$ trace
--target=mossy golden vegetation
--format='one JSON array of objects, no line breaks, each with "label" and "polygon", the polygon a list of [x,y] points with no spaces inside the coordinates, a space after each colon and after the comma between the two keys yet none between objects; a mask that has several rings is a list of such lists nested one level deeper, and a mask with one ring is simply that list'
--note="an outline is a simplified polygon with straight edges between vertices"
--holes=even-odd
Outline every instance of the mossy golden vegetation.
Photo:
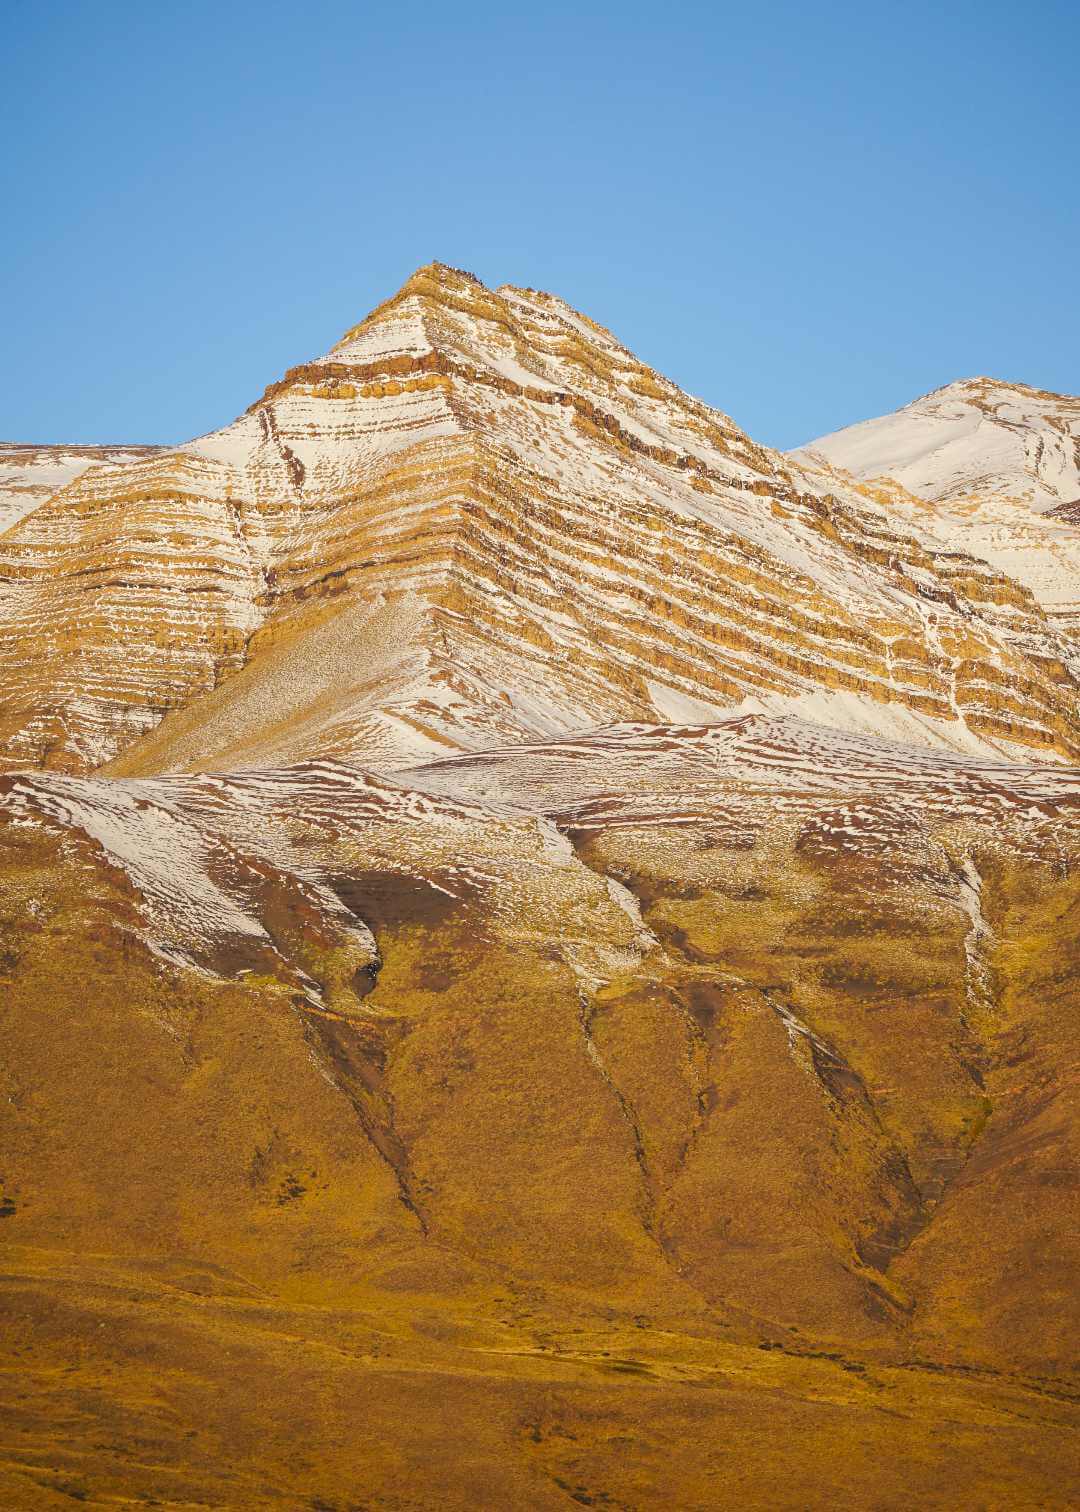
[{"label": "mossy golden vegetation", "polygon": [[[618,829],[573,839],[583,870],[565,872],[565,898],[516,874],[512,908],[489,886],[455,900],[378,856],[340,883],[377,934],[379,970],[364,983],[288,892],[262,895],[276,942],[325,989],[321,1009],[278,969],[224,980],[162,962],[138,940],[138,898],[92,846],[12,830],[2,860],[5,1345],[9,1381],[18,1378],[0,1483],[12,1508],[134,1500],[229,1507],[478,1506],[747,1507],[1069,1505],[1066,1452],[1079,1427],[1067,1348],[1075,1112],[1076,919],[1080,882],[1057,867],[980,851],[993,999],[975,1012],[963,914],[886,859],[853,873],[779,832],[748,849],[682,829]],[[608,896],[608,877],[629,889],[655,942],[619,964],[630,921]]]}]

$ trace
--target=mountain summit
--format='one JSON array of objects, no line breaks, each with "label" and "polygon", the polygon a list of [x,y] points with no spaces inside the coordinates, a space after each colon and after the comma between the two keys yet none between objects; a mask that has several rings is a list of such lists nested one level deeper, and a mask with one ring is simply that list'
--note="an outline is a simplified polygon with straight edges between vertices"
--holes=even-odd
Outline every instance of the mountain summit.
[{"label": "mountain summit", "polygon": [[846,482],[759,447],[729,420],[646,367],[602,328],[552,295],[506,286],[491,292],[469,274],[432,263],[319,359],[291,369],[234,423],[179,448],[85,470],[1,536],[0,759],[6,766],[133,773],[280,763],[318,752],[391,766],[500,742],[546,738],[615,720],[709,719],[736,708],[788,711],[895,738],[991,755],[1020,748],[1068,758],[1080,752],[1072,651],[1036,594],[981,558],[920,534]]},{"label": "mountain summit", "polygon": [[1023,503],[1037,513],[1080,498],[1080,398],[1049,393],[1026,385],[981,377],[957,381],[923,396],[893,414],[857,424],[808,444],[802,452],[843,468],[859,479],[887,475],[913,494],[939,503],[999,497]]}]

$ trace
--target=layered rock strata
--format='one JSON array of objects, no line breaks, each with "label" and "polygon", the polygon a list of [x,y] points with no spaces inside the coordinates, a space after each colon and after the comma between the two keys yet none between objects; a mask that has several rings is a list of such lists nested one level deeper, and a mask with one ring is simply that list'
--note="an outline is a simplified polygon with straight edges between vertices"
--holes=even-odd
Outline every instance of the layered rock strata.
[{"label": "layered rock strata", "polygon": [[151,455],[162,448],[130,446],[59,446],[0,443],[0,536],[78,476],[92,468],[108,468]]},{"label": "layered rock strata", "polygon": [[5,764],[83,772],[119,758],[118,773],[273,763],[318,751],[392,765],[506,739],[544,737],[615,719],[706,717],[741,703],[793,705],[868,729],[978,752],[1022,747],[1065,758],[1078,751],[1074,649],[1028,589],[970,554],[930,548],[859,494],[755,445],[729,420],[644,367],[610,335],[551,296],[507,287],[492,293],[467,275],[436,265],[422,270],[320,361],[293,369],[232,425],[183,448],[77,479],[5,535],[0,551],[0,740]]}]

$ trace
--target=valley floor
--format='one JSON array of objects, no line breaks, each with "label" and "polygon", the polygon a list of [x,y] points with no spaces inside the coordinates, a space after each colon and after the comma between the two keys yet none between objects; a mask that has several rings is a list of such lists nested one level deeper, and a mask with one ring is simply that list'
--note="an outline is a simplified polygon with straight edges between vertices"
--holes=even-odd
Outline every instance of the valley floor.
[{"label": "valley floor", "polygon": [[555,1295],[512,1284],[471,1313],[373,1287],[363,1305],[340,1309],[290,1303],[237,1276],[193,1262],[156,1264],[12,1247],[3,1253],[5,1423],[0,1457],[0,1502],[10,1509],[151,1506],[170,1508],[308,1509],[312,1512],[488,1508],[803,1508],[1065,1508],[1076,1504],[1074,1446],[1080,1406],[1058,1387],[993,1371],[909,1367],[780,1346],[773,1349],[655,1327],[645,1318],[610,1316]]}]

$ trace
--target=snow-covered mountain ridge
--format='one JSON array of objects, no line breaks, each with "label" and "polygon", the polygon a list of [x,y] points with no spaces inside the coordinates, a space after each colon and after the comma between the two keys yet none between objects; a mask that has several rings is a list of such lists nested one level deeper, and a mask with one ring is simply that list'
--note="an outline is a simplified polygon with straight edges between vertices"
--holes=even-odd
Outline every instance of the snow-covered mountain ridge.
[{"label": "snow-covered mountain ridge", "polygon": [[291,370],[233,424],[178,449],[83,473],[35,509],[0,541],[0,749],[4,766],[128,772],[282,764],[320,753],[391,767],[508,741],[546,739],[617,720],[707,720],[741,707],[804,713],[828,722],[984,755],[1027,749],[1069,760],[1080,754],[1075,645],[1027,587],[975,556],[919,534],[848,481],[789,461],[640,363],[612,335],[553,296],[507,286],[493,292],[464,273],[436,264],[422,269],[322,359]]},{"label": "snow-covered mountain ridge", "polygon": [[980,377],[954,382],[921,397],[892,414],[856,424],[807,444],[795,454],[822,458],[861,479],[887,475],[911,493],[935,502],[971,500],[983,497],[1006,497],[1026,504],[1037,513],[1080,498],[1080,398],[1054,394],[1024,385]]},{"label": "snow-covered mountain ridge", "polygon": [[165,449],[160,447],[121,446],[31,445],[0,443],[0,536],[59,490],[92,467],[115,466]]},{"label": "snow-covered mountain ridge", "polygon": [[856,483],[929,546],[949,546],[981,557],[1028,588],[1061,627],[1074,627],[1080,612],[1080,537],[1075,528],[1080,502],[1080,398],[986,378],[957,381],[918,399],[893,414],[862,422],[816,440],[792,454],[794,458],[831,473],[839,482]]}]

